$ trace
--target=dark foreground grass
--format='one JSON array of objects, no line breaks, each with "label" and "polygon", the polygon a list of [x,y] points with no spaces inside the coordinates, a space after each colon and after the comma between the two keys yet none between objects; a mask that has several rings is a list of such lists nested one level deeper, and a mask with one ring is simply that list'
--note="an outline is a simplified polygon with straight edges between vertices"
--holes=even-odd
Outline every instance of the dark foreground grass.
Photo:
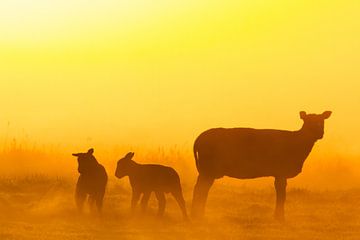
[{"label": "dark foreground grass", "polygon": [[[264,188],[243,188],[236,182],[217,182],[211,190],[207,208],[206,218],[202,221],[194,221],[186,222],[182,221],[181,214],[175,201],[167,195],[167,203],[166,216],[162,219],[155,218],[157,205],[153,195],[149,204],[149,211],[144,215],[137,213],[132,217],[129,212],[130,192],[127,181],[121,181],[111,178],[108,186],[103,214],[99,216],[86,212],[80,215],[75,208],[73,197],[75,179],[38,176],[0,179],[0,239],[55,239],[59,240],[66,239],[278,239],[359,239],[360,233],[360,189],[336,191],[315,191],[304,189],[296,189],[289,187],[286,209],[286,223],[275,222],[272,217],[274,202],[274,194],[272,186],[268,185]],[[189,209],[191,197],[191,184],[186,184],[184,189]]]}]

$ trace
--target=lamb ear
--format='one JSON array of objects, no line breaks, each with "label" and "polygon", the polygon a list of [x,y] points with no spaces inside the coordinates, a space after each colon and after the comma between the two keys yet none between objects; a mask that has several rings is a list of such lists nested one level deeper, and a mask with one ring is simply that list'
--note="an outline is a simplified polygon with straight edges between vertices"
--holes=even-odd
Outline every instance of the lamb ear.
[{"label": "lamb ear", "polygon": [[80,153],[73,153],[72,156],[79,157],[80,155]]},{"label": "lamb ear", "polygon": [[88,150],[87,154],[91,154],[91,156],[94,152],[94,149],[92,148]]},{"label": "lamb ear", "polygon": [[306,115],[307,115],[305,111],[302,111],[298,114],[300,114],[300,118],[303,119],[305,119]]},{"label": "lamb ear", "polygon": [[322,113],[322,117],[325,119],[329,118],[331,116],[332,112],[330,111],[326,111]]}]

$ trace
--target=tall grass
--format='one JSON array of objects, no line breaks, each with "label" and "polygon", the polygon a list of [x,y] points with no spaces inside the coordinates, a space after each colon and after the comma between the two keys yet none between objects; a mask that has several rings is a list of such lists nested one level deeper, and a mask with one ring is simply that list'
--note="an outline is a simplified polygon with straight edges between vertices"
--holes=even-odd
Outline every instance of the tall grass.
[{"label": "tall grass", "polygon": [[[0,148],[0,174],[4,177],[24,177],[34,175],[39,175],[51,177],[68,178],[73,179],[77,177],[77,161],[70,153],[77,152],[87,151],[87,147],[81,146],[70,146],[38,145],[32,142],[28,139],[24,138],[19,140],[15,139],[9,141]],[[194,161],[191,145],[173,146],[167,147],[163,146],[155,147],[134,146],[109,144],[110,145],[92,146],[87,146],[96,148],[94,154],[100,163],[104,165],[111,179],[115,182],[114,173],[117,161],[129,151],[135,152],[135,160],[140,163],[156,163],[174,167],[179,173],[183,184],[187,187],[192,187],[196,180],[197,172]],[[321,153],[314,151],[306,161],[304,165],[303,172],[295,178],[289,181],[289,187],[305,188],[310,189],[351,189],[360,187],[360,163],[353,157],[348,157],[340,154],[334,155],[328,154],[325,156]],[[217,184],[232,185],[245,188],[248,187],[272,187],[272,179],[268,178],[251,180],[235,180],[226,178],[217,182]]]},{"label": "tall grass", "polygon": [[[167,197],[168,201],[164,220],[155,219],[157,203],[154,197],[150,198],[148,216],[141,215],[130,218],[129,211],[131,190],[127,179],[116,179],[113,175],[117,160],[129,151],[135,151],[135,160],[141,163],[158,163],[174,167],[179,172],[188,209],[191,203],[193,188],[197,174],[190,146],[152,147],[118,145],[73,147],[37,145],[31,142],[12,140],[2,146],[0,153],[0,239],[182,239],[340,239],[358,239],[360,222],[358,205],[360,193],[360,181],[359,166],[354,159],[349,159],[344,156],[327,156],[314,152],[305,163],[303,173],[289,181],[286,208],[287,222],[284,226],[274,222],[272,217],[275,199],[272,178],[248,180],[237,180],[226,178],[216,181],[210,192],[206,212],[207,218],[203,223],[196,222],[188,224],[182,222],[180,212],[176,203],[171,197]],[[88,212],[84,216],[77,213],[74,198],[75,183],[78,175],[76,158],[71,156],[72,152],[86,151],[88,147],[95,147],[95,157],[108,169],[109,181],[105,197],[103,216],[101,220],[92,218]]]}]

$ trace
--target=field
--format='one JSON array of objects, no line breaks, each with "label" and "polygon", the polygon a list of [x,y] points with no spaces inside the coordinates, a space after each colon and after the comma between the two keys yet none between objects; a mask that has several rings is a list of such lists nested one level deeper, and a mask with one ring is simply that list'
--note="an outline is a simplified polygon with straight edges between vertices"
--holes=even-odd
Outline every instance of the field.
[{"label": "field", "polygon": [[[360,110],[360,70],[360,0],[227,0],[223,1],[187,0],[0,0],[0,240],[198,240],[360,240]],[[154,193],[150,199],[148,212],[143,213],[139,206],[133,214],[130,209],[132,191],[127,177],[118,180],[114,175],[118,160],[134,151],[134,161],[144,164],[160,164],[174,168],[180,177],[187,210],[190,216],[193,191],[198,176],[193,151],[198,149],[200,159],[224,161],[218,164],[197,163],[205,172],[242,176],[276,175],[281,203],[277,216],[282,219],[283,175],[292,176],[300,170],[302,160],[311,151],[299,175],[287,182],[284,222],[274,220],[276,196],[273,178],[239,180],[226,177],[216,180],[209,193],[204,218],[185,221],[175,199],[168,194],[164,218],[157,217],[158,204]],[[97,164],[94,159],[76,159],[77,153],[85,153],[94,148],[93,155],[106,170],[108,178],[102,214],[87,209],[78,212],[74,196],[80,168],[82,173],[90,173],[83,183],[105,183],[95,177]],[[153,177],[145,171],[133,170],[145,178],[147,184]],[[154,170],[159,177],[154,180],[172,183],[165,175]],[[236,172],[241,167],[244,173]]]},{"label": "field", "polygon": [[[103,215],[99,217],[86,213],[78,215],[73,202],[73,182],[67,179],[51,178],[39,176],[35,176],[19,179],[1,179],[1,216],[0,239],[186,239],[324,239],[358,239],[360,232],[360,190],[316,192],[303,189],[289,189],[287,205],[287,221],[283,224],[275,222],[272,217],[274,197],[272,188],[260,189],[240,189],[238,183],[232,186],[216,184],[209,197],[207,216],[203,222],[183,222],[175,202],[169,196],[166,217],[160,220],[155,217],[156,205],[154,198],[151,199],[149,212],[146,216],[136,215],[131,217],[128,210],[130,192],[121,185],[111,182],[108,191]],[[186,189],[186,198],[190,199],[190,189]]]},{"label": "field", "polygon": [[[225,178],[217,181],[210,192],[205,220],[184,222],[181,217],[180,210],[171,196],[167,196],[166,216],[162,220],[156,217],[157,204],[154,196],[151,197],[147,214],[143,215],[138,212],[134,215],[129,215],[130,193],[128,179],[117,180],[112,173],[113,164],[108,164],[109,181],[103,213],[100,217],[87,211],[81,215],[76,211],[73,194],[77,175],[75,163],[68,163],[57,172],[49,170],[49,174],[31,174],[32,170],[22,174],[9,173],[0,179],[0,239],[111,239],[358,239],[360,235],[360,188],[355,187],[359,180],[352,176],[350,171],[343,170],[335,179],[330,166],[325,169],[313,163],[308,165],[303,174],[289,181],[286,208],[286,223],[278,223],[272,218],[275,198],[272,179],[263,179],[242,181]],[[192,189],[196,179],[195,171],[186,174],[186,168],[193,169],[193,166],[176,164],[168,159],[180,162],[182,158],[190,158],[189,165],[191,161],[191,157],[176,150],[162,152],[158,151],[147,156],[152,161],[151,157],[168,165],[176,165],[181,177],[188,209],[191,203]],[[18,148],[17,151],[2,153],[2,157],[17,158],[21,152]],[[23,156],[42,158],[50,156],[22,151]],[[317,176],[316,171],[321,172],[324,176]],[[332,168],[342,169],[337,165]],[[68,168],[70,173],[64,174]]]}]

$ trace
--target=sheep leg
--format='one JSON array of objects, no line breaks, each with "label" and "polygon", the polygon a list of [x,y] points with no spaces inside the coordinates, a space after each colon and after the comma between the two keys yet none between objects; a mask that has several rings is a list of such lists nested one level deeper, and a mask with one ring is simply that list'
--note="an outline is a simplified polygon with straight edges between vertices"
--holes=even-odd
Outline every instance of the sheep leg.
[{"label": "sheep leg", "polygon": [[158,216],[160,217],[164,215],[165,208],[166,204],[166,201],[164,192],[155,192],[157,200],[158,200]]},{"label": "sheep leg", "polygon": [[93,211],[94,210],[95,196],[93,194],[89,194],[88,200],[89,208],[90,206],[90,211]]},{"label": "sheep leg", "polygon": [[106,192],[102,192],[98,193],[98,194],[96,198],[96,206],[99,213],[101,213],[103,204],[103,200],[105,193]]},{"label": "sheep leg", "polygon": [[75,199],[77,207],[77,209],[80,211],[78,212],[82,212],[83,208],[86,198],[87,194],[78,187],[76,189],[75,195]]},{"label": "sheep leg", "polygon": [[144,192],[141,200],[142,212],[145,213],[147,209],[148,203],[149,197],[150,199],[150,193],[152,192]]},{"label": "sheep leg", "polygon": [[140,192],[134,189],[133,189],[132,193],[131,206],[131,212],[134,213],[135,211],[136,206],[140,198],[140,194],[141,194]]},{"label": "sheep leg", "polygon": [[276,192],[276,203],[275,214],[275,219],[282,221],[284,220],[284,206],[286,198],[286,191],[287,179],[284,177],[275,177],[275,181],[274,184]]},{"label": "sheep leg", "polygon": [[203,217],[205,209],[205,206],[209,191],[214,182],[215,179],[213,178],[202,175],[198,175],[197,182],[194,188],[193,196],[192,209],[191,213],[194,218],[199,218]]},{"label": "sheep leg", "polygon": [[179,190],[172,192],[172,194],[176,200],[182,212],[184,220],[188,220],[187,212],[186,209],[185,202],[182,192],[181,187]]}]

